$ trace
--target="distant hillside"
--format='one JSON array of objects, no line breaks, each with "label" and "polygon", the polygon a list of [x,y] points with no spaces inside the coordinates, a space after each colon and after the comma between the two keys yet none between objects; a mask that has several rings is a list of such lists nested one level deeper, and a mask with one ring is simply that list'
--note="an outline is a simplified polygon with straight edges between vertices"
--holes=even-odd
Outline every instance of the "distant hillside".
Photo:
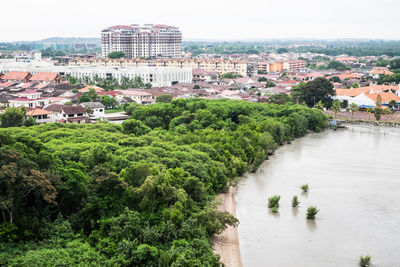
[{"label": "distant hillside", "polygon": [[92,38],[74,37],[50,37],[52,38],[48,38],[37,41],[35,42],[50,43],[62,43],[64,44],[69,43],[88,43],[99,44],[100,42],[100,38]]}]

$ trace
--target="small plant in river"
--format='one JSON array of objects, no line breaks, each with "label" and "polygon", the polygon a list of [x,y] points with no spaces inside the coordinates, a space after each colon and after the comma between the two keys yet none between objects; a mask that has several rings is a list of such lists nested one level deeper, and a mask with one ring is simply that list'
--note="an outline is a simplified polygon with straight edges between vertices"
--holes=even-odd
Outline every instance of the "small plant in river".
[{"label": "small plant in river", "polygon": [[367,255],[365,256],[360,256],[359,265],[361,267],[366,267],[370,266],[371,262],[371,256]]},{"label": "small plant in river", "polygon": [[316,215],[319,211],[315,206],[310,206],[307,210],[306,218],[309,219],[310,219],[314,220]]},{"label": "small plant in river", "polygon": [[295,195],[292,200],[292,206],[293,208],[297,207],[300,203],[298,200],[298,199],[297,195]]},{"label": "small plant in river", "polygon": [[301,186],[301,188],[304,192],[308,192],[309,188],[308,184],[305,184]]},{"label": "small plant in river", "polygon": [[275,208],[279,208],[279,206],[280,196],[278,195],[277,195],[270,197],[268,200],[268,207],[272,209],[272,208],[277,207]]}]

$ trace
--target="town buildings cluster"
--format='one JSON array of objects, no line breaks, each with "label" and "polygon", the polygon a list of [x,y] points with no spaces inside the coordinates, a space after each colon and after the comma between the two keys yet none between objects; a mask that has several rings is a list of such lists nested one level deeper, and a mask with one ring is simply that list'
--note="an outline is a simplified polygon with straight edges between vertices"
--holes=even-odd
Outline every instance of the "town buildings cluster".
[{"label": "town buildings cluster", "polygon": [[[34,117],[37,123],[62,122],[89,123],[103,118],[114,119],[104,112],[109,107],[104,105],[98,100],[94,102],[82,102],[81,97],[93,88],[100,97],[107,96],[118,106],[125,104],[134,103],[145,105],[154,104],[160,95],[171,95],[174,99],[196,97],[213,99],[218,98],[225,98],[250,101],[267,102],[272,95],[281,94],[290,95],[292,87],[321,77],[331,80],[336,92],[335,99],[347,104],[355,103],[360,108],[375,107],[379,95],[383,105],[388,105],[390,101],[400,104],[400,88],[398,84],[384,85],[375,84],[378,78],[393,74],[388,67],[375,66],[374,62],[380,58],[376,56],[358,57],[343,55],[335,57],[323,54],[290,52],[278,54],[274,53],[244,54],[203,54],[196,56],[182,52],[182,37],[179,29],[171,26],[147,24],[143,26],[134,25],[110,27],[102,31],[102,56],[61,57],[56,60],[42,57],[40,53],[15,54],[13,59],[0,59],[0,107],[25,107],[28,115]],[[115,88],[103,88],[93,85],[93,81],[114,79],[118,83],[134,80],[138,77],[144,86],[122,90]],[[122,51],[128,56],[117,59],[106,58],[107,54],[116,51]],[[345,66],[345,70],[336,70],[325,67],[331,62],[337,62]],[[68,82],[72,76],[78,82],[73,84]],[[119,114],[116,119],[124,117]],[[320,62],[321,57],[327,60]]]}]

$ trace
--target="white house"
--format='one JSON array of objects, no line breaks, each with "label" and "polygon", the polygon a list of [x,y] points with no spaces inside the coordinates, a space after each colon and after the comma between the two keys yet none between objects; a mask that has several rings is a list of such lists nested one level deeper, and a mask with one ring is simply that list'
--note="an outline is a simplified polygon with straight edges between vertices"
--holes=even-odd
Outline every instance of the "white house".
[{"label": "white house", "polygon": [[58,122],[83,123],[89,123],[90,121],[87,113],[84,107],[79,105],[74,106],[66,105],[54,104],[52,104],[47,106],[43,109],[54,112],[55,116],[55,120]]},{"label": "white house", "polygon": [[17,94],[19,97],[9,100],[10,106],[13,107],[29,107],[31,108],[42,107],[49,104],[49,98],[47,98],[41,97],[41,92],[36,91],[32,90],[28,90]]},{"label": "white house", "polygon": [[93,113],[89,114],[90,117],[96,119],[102,118],[104,117],[105,109],[104,105],[102,103],[98,102],[84,102],[79,105],[82,105],[85,109],[89,108],[91,109]]}]

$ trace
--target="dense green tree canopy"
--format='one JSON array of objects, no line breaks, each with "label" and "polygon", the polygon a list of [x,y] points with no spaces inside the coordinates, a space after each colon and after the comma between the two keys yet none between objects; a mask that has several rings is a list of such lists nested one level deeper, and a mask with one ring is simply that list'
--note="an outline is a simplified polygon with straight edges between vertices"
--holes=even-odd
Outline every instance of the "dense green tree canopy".
[{"label": "dense green tree canopy", "polygon": [[109,53],[107,56],[110,58],[116,59],[119,58],[123,58],[125,57],[125,53],[121,51],[116,51]]},{"label": "dense green tree canopy", "polygon": [[342,63],[338,61],[334,60],[332,60],[327,66],[328,69],[341,70],[341,71],[346,70],[351,68]]},{"label": "dense green tree canopy", "polygon": [[159,103],[168,103],[172,101],[172,95],[168,94],[164,94],[156,97],[156,102]]},{"label": "dense green tree canopy", "polygon": [[25,118],[25,109],[23,108],[18,108],[10,107],[12,108],[7,108],[6,111],[0,114],[0,127],[11,127],[22,126],[24,122]]},{"label": "dense green tree canopy", "polygon": [[217,193],[225,191],[230,181],[248,170],[255,170],[279,145],[312,131],[318,131],[327,126],[327,118],[321,111],[290,103],[282,105],[223,100],[178,99],[171,102],[146,106],[132,105],[131,118],[122,124],[99,123],[87,125],[55,123],[29,127],[12,127],[0,130],[0,265],[19,266],[65,265],[146,266],[219,266],[219,257],[213,254],[210,238],[225,229],[227,225],[236,225],[237,221],[232,215],[217,210],[211,201]]},{"label": "dense green tree canopy", "polygon": [[324,78],[317,78],[313,80],[306,83],[301,84],[293,90],[292,88],[292,96],[299,102],[305,102],[309,107],[313,107],[317,102],[322,101],[325,107],[330,107],[332,103],[332,98],[335,94],[334,88],[331,82]]}]

